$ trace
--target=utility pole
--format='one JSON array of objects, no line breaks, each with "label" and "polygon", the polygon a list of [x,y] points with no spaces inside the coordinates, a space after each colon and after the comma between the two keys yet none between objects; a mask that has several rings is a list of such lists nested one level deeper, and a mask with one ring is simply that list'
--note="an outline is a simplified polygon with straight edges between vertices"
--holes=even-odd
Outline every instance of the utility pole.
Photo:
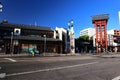
[{"label": "utility pole", "polygon": [[11,45],[10,50],[12,56],[13,53],[13,32],[11,32]]},{"label": "utility pole", "polygon": [[44,35],[44,55],[45,57],[46,49],[46,35]]}]

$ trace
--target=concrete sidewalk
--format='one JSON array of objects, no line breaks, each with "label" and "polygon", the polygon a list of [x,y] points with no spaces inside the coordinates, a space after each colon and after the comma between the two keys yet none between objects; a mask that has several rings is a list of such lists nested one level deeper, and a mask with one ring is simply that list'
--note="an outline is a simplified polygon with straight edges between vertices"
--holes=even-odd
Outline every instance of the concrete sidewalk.
[{"label": "concrete sidewalk", "polygon": [[102,53],[96,54],[98,53],[94,54],[86,53],[79,54],[81,53],[69,54],[71,53],[66,54],[62,54],[48,53],[44,54],[46,55],[42,54],[38,55],[38,54],[34,56],[31,55],[33,54],[24,53],[20,53],[22,54],[0,54],[0,58],[9,57],[17,57],[15,58],[20,57],[58,57],[62,56],[60,57],[67,56],[80,56],[85,57],[83,56],[96,57],[107,57],[105,58],[114,57],[120,57],[120,53],[115,54],[117,53],[111,53],[105,54],[107,53]]},{"label": "concrete sidewalk", "polygon": [[110,54],[106,55],[101,55],[98,57],[107,58],[120,58],[120,54]]},{"label": "concrete sidewalk", "polygon": [[110,52],[112,53],[101,53],[93,55],[91,55],[95,57],[108,58],[112,58],[115,57],[113,58],[117,57],[116,58],[119,57],[120,57],[120,52],[116,53],[112,52],[114,53]]},{"label": "concrete sidewalk", "polygon": [[23,53],[25,54],[21,53],[23,54],[0,54],[0,58],[7,57],[23,57],[32,56],[29,54]]},{"label": "concrete sidewalk", "polygon": [[40,54],[35,54],[34,56],[31,54],[26,53],[23,53],[19,54],[0,54],[0,58],[7,57],[51,57],[64,56],[77,56],[82,54],[58,54],[52,53]]}]

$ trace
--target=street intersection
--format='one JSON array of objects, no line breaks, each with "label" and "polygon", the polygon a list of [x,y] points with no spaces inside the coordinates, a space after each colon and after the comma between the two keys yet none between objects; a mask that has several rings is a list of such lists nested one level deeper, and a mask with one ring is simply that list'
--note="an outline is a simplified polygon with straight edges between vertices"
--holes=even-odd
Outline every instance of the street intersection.
[{"label": "street intersection", "polygon": [[117,55],[106,55],[94,56],[86,55],[80,56],[81,55],[77,56],[66,56],[48,57],[23,57],[17,58],[13,57],[5,58],[0,58],[0,67],[1,67],[0,71],[1,75],[0,74],[1,78],[0,80],[115,80],[116,78],[119,80],[120,72],[119,73],[120,65],[120,57]]}]

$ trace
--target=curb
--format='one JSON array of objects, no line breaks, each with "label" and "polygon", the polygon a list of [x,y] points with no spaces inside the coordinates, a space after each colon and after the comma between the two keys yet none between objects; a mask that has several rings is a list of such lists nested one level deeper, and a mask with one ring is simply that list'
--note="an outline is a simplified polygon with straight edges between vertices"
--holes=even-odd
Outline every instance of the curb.
[{"label": "curb", "polygon": [[18,58],[23,57],[58,57],[71,56],[78,56],[82,54],[48,54],[44,56],[43,54],[39,55],[32,56],[31,54],[16,54],[14,55],[0,55],[0,58],[7,58],[5,57],[10,58],[16,58],[20,57]]},{"label": "curb", "polygon": [[98,55],[94,55],[94,57],[98,57],[105,58],[119,58],[120,56],[120,54],[102,54]]}]

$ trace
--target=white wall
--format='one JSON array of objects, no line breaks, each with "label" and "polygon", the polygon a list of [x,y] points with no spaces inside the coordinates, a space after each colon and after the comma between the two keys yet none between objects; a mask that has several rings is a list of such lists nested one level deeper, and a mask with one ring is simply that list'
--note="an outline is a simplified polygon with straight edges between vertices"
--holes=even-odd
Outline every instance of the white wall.
[{"label": "white wall", "polygon": [[[67,52],[67,30],[63,28],[58,28],[57,26],[55,30],[59,31],[58,32],[58,35],[60,40],[64,40],[62,39],[62,35],[66,36],[65,37],[65,46],[66,44],[65,49]],[[56,38],[56,34],[57,35],[55,31],[54,33],[54,38]]]},{"label": "white wall", "polygon": [[[64,34],[66,38],[67,36],[67,30],[63,28],[59,28],[57,26],[55,30],[57,30],[59,35],[59,39],[62,40],[62,35]],[[54,37],[55,38],[56,38],[55,34]]]},{"label": "white wall", "polygon": [[108,34],[114,35],[114,30],[116,29],[110,29],[112,30],[108,30],[107,33]]},{"label": "white wall", "polygon": [[90,37],[93,37],[91,36],[95,35],[95,29],[93,28],[87,28],[80,31],[80,36],[87,35]]}]

